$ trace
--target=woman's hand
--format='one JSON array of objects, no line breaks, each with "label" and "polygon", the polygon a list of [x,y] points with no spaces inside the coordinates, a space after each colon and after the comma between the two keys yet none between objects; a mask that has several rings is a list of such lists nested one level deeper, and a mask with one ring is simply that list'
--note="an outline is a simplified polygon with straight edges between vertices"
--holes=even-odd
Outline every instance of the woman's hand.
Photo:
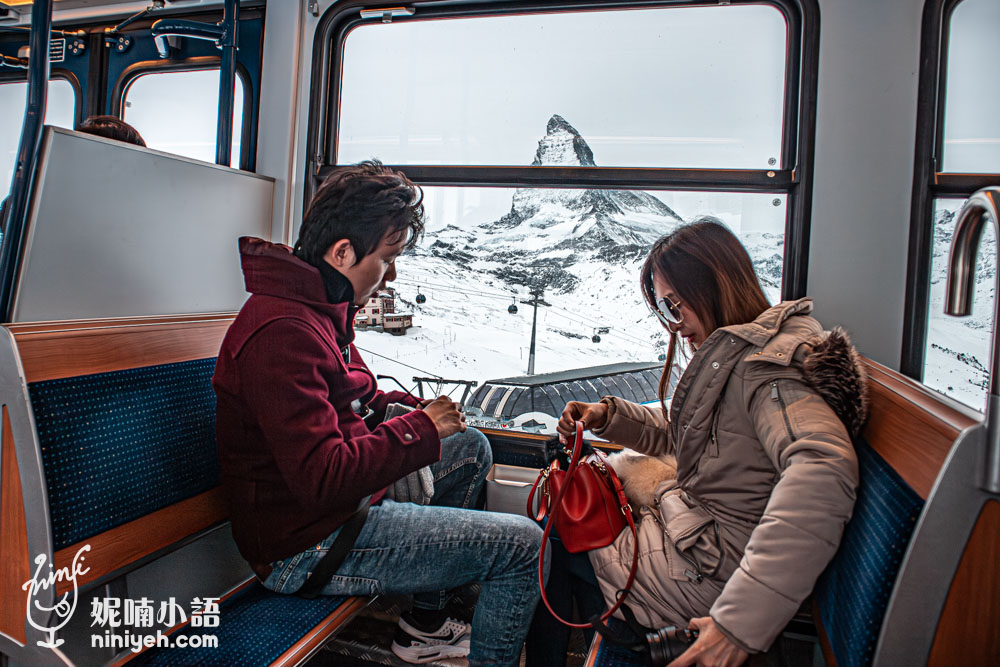
[{"label": "woman's hand", "polygon": [[607,419],[608,409],[607,405],[603,403],[587,403],[572,401],[565,406],[556,428],[557,432],[566,438],[575,438],[575,421],[583,421],[585,429],[591,430],[604,426]]},{"label": "woman's hand", "polygon": [[735,644],[719,630],[712,618],[709,616],[690,620],[689,629],[696,629],[699,633],[698,639],[679,657],[668,665],[668,667],[686,667],[690,665],[696,665],[700,667],[737,667],[747,661],[748,653]]}]

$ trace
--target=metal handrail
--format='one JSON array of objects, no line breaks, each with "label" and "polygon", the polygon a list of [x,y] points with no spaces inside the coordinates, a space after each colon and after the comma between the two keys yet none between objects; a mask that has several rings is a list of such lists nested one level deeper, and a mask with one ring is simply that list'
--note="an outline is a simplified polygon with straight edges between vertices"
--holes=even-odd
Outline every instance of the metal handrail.
[{"label": "metal handrail", "polygon": [[22,58],[0,54],[0,67],[9,67],[17,69],[28,69],[29,65],[29,60],[25,58]]},{"label": "metal handrail", "polygon": [[52,0],[35,0],[32,6],[28,77],[27,100],[17,158],[6,214],[6,219],[2,221],[3,237],[0,249],[0,315],[5,323],[10,321],[16,278],[20,263],[26,214],[31,185],[37,167],[46,108],[49,73],[49,42],[52,17]]},{"label": "metal handrail", "polygon": [[[950,316],[968,316],[971,312],[974,295],[976,262],[983,228],[987,218],[992,220],[998,239],[1000,235],[1000,187],[989,187],[974,193],[967,201],[959,213],[950,250],[945,311]],[[998,343],[998,315],[1000,311],[1000,300],[996,296],[995,288],[993,327],[988,401],[985,418],[988,434],[987,456],[983,488],[992,493],[1000,493],[1000,414],[994,414],[992,406],[999,405],[997,374],[1000,370],[1000,347]]]},{"label": "metal handrail", "polygon": [[229,166],[231,160],[235,78],[236,74],[236,54],[238,43],[238,18],[239,4],[238,0],[226,0],[222,24],[223,34],[219,44],[222,50],[220,69],[219,104],[217,123],[217,147],[216,164]]},{"label": "metal handrail", "polygon": [[176,36],[214,41],[222,51],[220,70],[219,101],[217,123],[217,145],[216,164],[229,166],[231,160],[234,95],[236,68],[236,53],[238,46],[238,18],[239,4],[238,0],[225,0],[223,21],[215,25],[174,18],[162,19],[153,23],[151,29],[159,56],[164,59],[170,57],[170,48],[166,37]]},{"label": "metal handrail", "polygon": [[166,40],[167,37],[173,36],[214,41],[219,45],[223,36],[223,29],[220,25],[204,23],[181,19],[169,18],[155,21],[150,28],[160,58],[170,58],[170,48]]}]

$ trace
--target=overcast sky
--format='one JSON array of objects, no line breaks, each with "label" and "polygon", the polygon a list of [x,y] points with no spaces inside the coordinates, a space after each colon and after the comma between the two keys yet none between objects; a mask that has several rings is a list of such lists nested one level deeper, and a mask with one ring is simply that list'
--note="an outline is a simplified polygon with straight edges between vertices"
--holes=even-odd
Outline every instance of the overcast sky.
[{"label": "overcast sky", "polygon": [[965,0],[956,7],[952,17],[949,45],[946,100],[944,162],[944,171],[1000,173],[1000,91],[994,71],[1000,61],[1000,0]]},{"label": "overcast sky", "polygon": [[647,166],[768,168],[768,159],[779,157],[786,26],[778,10],[763,6],[728,7],[608,11],[364,25],[354,30],[346,40],[343,74],[340,147],[340,161],[351,162],[378,154],[388,163],[529,165],[550,116],[560,114],[588,140],[599,166]]}]

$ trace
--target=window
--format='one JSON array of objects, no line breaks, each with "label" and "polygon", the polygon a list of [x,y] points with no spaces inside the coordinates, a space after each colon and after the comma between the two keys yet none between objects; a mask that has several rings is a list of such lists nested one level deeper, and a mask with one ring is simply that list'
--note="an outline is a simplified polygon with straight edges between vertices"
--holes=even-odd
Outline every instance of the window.
[{"label": "window", "polygon": [[[1000,93],[982,83],[988,78],[992,64],[1000,61],[1000,46],[991,33],[1000,22],[1000,5],[993,0],[964,0],[945,4],[936,20],[944,22],[946,39],[938,67],[921,72],[921,96],[936,96],[941,122],[935,123],[933,115],[917,119],[922,142],[918,147],[918,177],[929,183],[925,194],[915,194],[913,232],[926,243],[925,250],[910,255],[912,285],[908,294],[907,325],[912,328],[904,344],[903,371],[928,385],[980,411],[984,410],[989,370],[997,244],[992,224],[988,224],[980,243],[972,317],[959,319],[943,314],[948,255],[959,211],[966,198],[981,187],[1000,184],[1000,119],[994,111],[1000,102]],[[940,89],[930,77],[941,75],[945,84]],[[935,25],[924,25],[924,31],[936,30]],[[934,136],[934,126],[940,127],[940,136]]]},{"label": "window", "polygon": [[[219,71],[215,69],[167,72],[156,72],[140,75],[130,82],[124,93],[123,119],[135,127],[143,137],[148,147],[208,162],[215,162],[218,108]],[[240,163],[244,101],[244,85],[238,75],[235,79],[231,166],[238,167]]]},{"label": "window", "polygon": [[964,203],[963,199],[939,199],[935,201],[933,247],[925,369],[923,381],[928,386],[981,411],[985,408],[986,393],[988,388],[993,312],[993,297],[997,254],[996,235],[992,224],[986,224],[981,238],[976,269],[976,284],[971,317],[962,319],[949,316],[944,313],[947,267],[952,237],[956,226],[958,213]]},{"label": "window", "polygon": [[[337,162],[352,163],[376,155],[388,164],[478,165],[527,165],[533,163],[533,147],[552,116],[559,114],[581,131],[600,166],[663,167],[769,168],[780,158],[786,28],[783,16],[771,6],[752,6],[602,11],[360,25],[347,35],[344,51]],[[378,74],[380,60],[397,71],[390,82]],[[576,164],[575,156],[567,152],[565,164]],[[405,60],[386,56],[405,52]]]},{"label": "window", "polygon": [[[0,184],[1,199],[7,196],[7,191],[12,181],[22,129],[22,121],[26,104],[27,82],[0,83],[0,116],[6,120],[0,125],[0,176],[3,180]],[[46,124],[72,129],[76,115],[76,93],[71,83],[64,79],[50,79],[48,89],[45,120]]]},{"label": "window", "polygon": [[[322,177],[331,167],[371,158],[399,167],[424,188],[427,229],[421,244],[397,261],[396,306],[413,326],[397,337],[366,329],[355,340],[374,372],[399,378],[440,377],[478,383],[465,405],[473,423],[488,427],[551,431],[565,402],[618,393],[638,402],[654,401],[668,335],[650,314],[639,291],[639,270],[653,241],[684,223],[708,215],[722,220],[744,241],[769,300],[796,295],[798,287],[786,285],[786,237],[797,191],[807,179],[794,182],[791,174],[804,150],[798,143],[799,70],[788,72],[785,63],[798,63],[801,20],[793,8],[738,2],[727,6],[665,7],[533,13],[521,6],[516,14],[451,16],[466,9],[416,6],[414,16],[388,23],[360,20],[356,9],[327,15],[331,76],[318,87],[320,117],[311,131],[324,160],[310,163]],[[461,388],[447,384],[424,393]]]},{"label": "window", "polygon": [[1000,103],[1000,92],[992,85],[984,85],[984,77],[1000,59],[1000,42],[996,38],[996,31],[1000,23],[1000,4],[992,0],[965,0],[956,6],[951,17],[948,44],[944,121],[943,171],[957,173],[1000,173],[1000,115],[996,111]]},{"label": "window", "polygon": [[[785,208],[783,199],[761,194],[667,192],[661,191],[424,187],[428,227],[420,245],[397,261],[396,296],[406,311],[413,310],[416,329],[405,341],[372,334],[355,342],[363,348],[422,369],[423,374],[483,381],[527,374],[533,325],[532,290],[541,293],[535,327],[535,373],[553,373],[591,366],[641,362],[655,363],[667,336],[650,314],[638,290],[640,268],[653,241],[685,221],[709,213],[722,219],[739,235],[753,258],[762,285],[772,303],[780,299]],[[380,359],[387,369],[377,372],[405,377],[407,370]],[[578,211],[603,207],[614,213],[589,218]],[[515,298],[520,307],[515,315],[506,310]],[[418,290],[427,298],[423,304],[415,303]],[[601,343],[591,342],[596,333]]]}]

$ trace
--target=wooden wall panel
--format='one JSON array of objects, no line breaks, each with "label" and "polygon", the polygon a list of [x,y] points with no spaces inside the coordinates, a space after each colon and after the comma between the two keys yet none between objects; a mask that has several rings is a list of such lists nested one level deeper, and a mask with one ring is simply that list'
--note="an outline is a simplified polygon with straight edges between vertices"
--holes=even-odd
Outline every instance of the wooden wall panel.
[{"label": "wooden wall panel", "polygon": [[369,598],[359,597],[349,597],[330,614],[288,649],[272,663],[272,667],[283,667],[301,664],[306,659],[310,657],[316,652],[359,612],[371,603]]},{"label": "wooden wall panel", "polygon": [[7,405],[2,408],[2,440],[0,444],[0,506],[2,510],[0,517],[0,552],[3,556],[3,562],[0,568],[0,631],[22,643],[26,642],[26,593],[20,588],[31,576],[22,489]]},{"label": "wooden wall panel", "polygon": [[1000,559],[1000,502],[990,499],[983,507],[956,573],[937,629],[928,664],[934,666],[971,665],[1000,665]]},{"label": "wooden wall panel", "polygon": [[[163,549],[228,518],[228,508],[221,487],[211,490],[139,518],[81,542],[57,551],[54,556],[56,568],[70,566],[77,551],[87,543],[91,546],[83,565],[91,569],[76,581],[80,586],[90,583]],[[72,588],[69,582],[59,582],[56,592],[61,593]]]},{"label": "wooden wall panel", "polygon": [[870,417],[864,433],[869,443],[903,478],[922,498],[926,499],[955,440],[961,431],[981,420],[980,415],[877,363],[865,360],[868,373],[871,400]]},{"label": "wooden wall panel", "polygon": [[129,320],[82,321],[59,323],[35,323],[28,325],[7,325],[15,337],[28,383],[54,379],[200,359],[217,356],[224,335],[235,316],[227,313],[199,316],[148,318]]}]

